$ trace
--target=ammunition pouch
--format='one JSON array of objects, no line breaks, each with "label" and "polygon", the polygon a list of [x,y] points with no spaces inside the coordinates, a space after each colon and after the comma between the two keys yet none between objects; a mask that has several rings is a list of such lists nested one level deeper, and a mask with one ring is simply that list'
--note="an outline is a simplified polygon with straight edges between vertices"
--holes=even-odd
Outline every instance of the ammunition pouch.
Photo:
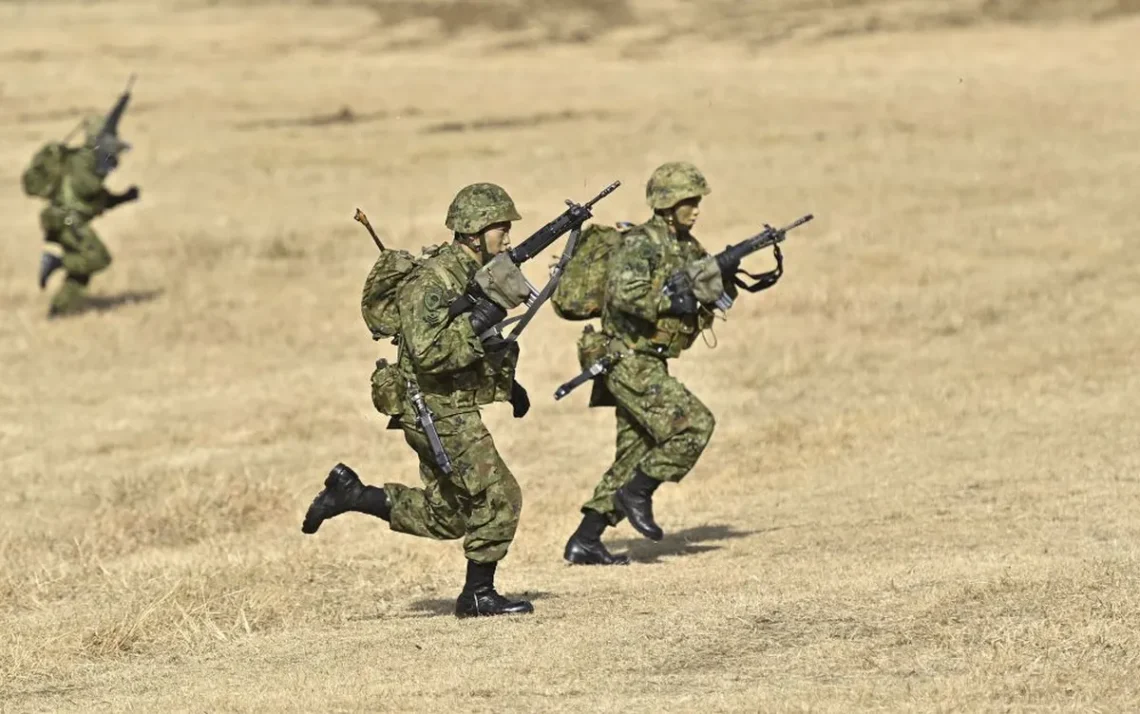
[{"label": "ammunition pouch", "polygon": [[403,413],[407,387],[405,378],[397,365],[388,363],[386,359],[381,359],[376,362],[376,367],[371,378],[371,393],[374,406],[380,413],[394,417]]},{"label": "ammunition pouch", "polygon": [[[611,338],[594,329],[593,325],[586,325],[577,343],[579,363],[582,369],[586,370],[611,351]],[[589,403],[589,407],[605,407],[616,406],[616,401],[605,385],[605,379],[600,377],[593,380]]]},{"label": "ammunition pouch", "polygon": [[596,331],[592,325],[586,325],[577,343],[580,368],[585,370],[592,366],[608,352],[610,339],[601,332]]}]

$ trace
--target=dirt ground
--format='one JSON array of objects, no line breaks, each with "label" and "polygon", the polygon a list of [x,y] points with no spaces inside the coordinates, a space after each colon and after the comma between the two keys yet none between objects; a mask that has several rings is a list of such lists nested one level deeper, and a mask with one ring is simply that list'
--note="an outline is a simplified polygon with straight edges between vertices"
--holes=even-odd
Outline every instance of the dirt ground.
[{"label": "dirt ground", "polygon": [[[557,2],[545,0],[323,2],[40,2],[0,3],[0,711],[754,711],[1125,712],[1140,709],[1140,230],[1134,213],[1140,185],[1140,2],[846,0]],[[342,459],[371,481],[418,479],[409,449],[372,409],[367,386],[373,362],[392,348],[371,341],[359,314],[359,291],[376,249],[351,216],[359,205],[391,244],[412,248],[448,239],[442,218],[456,189],[477,180],[503,183],[523,212],[515,241],[616,178],[625,184],[598,207],[599,221],[644,220],[644,182],[656,164],[677,159],[697,162],[712,183],[697,232],[714,249],[810,211],[817,217],[787,241],[787,274],[775,290],[742,300],[674,369],[719,417],[708,451],[684,483],[660,489],[656,510],[668,537],[654,545],[623,525],[606,539],[637,562],[622,569],[569,568],[560,550],[612,452],[612,411],[586,409],[586,389],[555,403],[554,387],[577,372],[574,342],[580,328],[545,310],[524,340],[520,377],[535,405],[522,422],[493,406],[485,418],[525,493],[521,531],[498,576],[501,591],[534,599],[534,617],[459,622],[450,615],[464,563],[460,546],[392,534],[371,518],[346,515],[306,538],[299,520],[328,469]],[[143,197],[95,223],[116,261],[92,282],[93,311],[68,320],[45,321],[48,295],[37,290],[39,204],[20,193],[19,174],[41,142],[65,135],[87,110],[106,111],[132,71],[139,75],[121,134],[135,145],[109,186],[140,185]],[[542,279],[547,255],[526,270]]]}]

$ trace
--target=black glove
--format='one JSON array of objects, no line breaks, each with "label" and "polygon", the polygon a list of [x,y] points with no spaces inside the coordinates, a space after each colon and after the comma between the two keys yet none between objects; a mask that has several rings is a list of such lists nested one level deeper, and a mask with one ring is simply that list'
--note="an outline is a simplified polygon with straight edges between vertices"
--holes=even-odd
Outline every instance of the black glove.
[{"label": "black glove", "polygon": [[670,303],[669,307],[663,313],[667,315],[678,316],[688,316],[697,314],[698,310],[698,302],[694,294],[690,291],[684,291],[669,295]]},{"label": "black glove", "polygon": [[470,311],[469,317],[473,330],[477,337],[506,318],[507,314],[506,310],[492,301],[485,298],[480,298],[475,302]]},{"label": "black glove", "polygon": [[111,196],[110,205],[112,207],[128,202],[133,201],[138,199],[140,192],[137,186],[131,186],[127,191],[122,194]]},{"label": "black glove", "polygon": [[528,394],[525,388],[516,381],[513,381],[509,401],[513,408],[513,414],[514,418],[522,418],[527,414],[530,408],[530,402]]}]

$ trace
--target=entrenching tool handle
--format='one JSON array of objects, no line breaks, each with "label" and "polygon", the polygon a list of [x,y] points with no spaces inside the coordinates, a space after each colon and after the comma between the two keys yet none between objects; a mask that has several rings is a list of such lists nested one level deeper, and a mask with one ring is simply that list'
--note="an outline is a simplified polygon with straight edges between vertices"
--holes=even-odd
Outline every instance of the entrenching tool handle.
[{"label": "entrenching tool handle", "polygon": [[427,437],[437,465],[444,474],[450,475],[453,469],[450,459],[444,447],[436,429],[433,416],[425,401],[422,392],[412,383],[408,383],[410,396],[416,416],[416,420]]},{"label": "entrenching tool handle", "polygon": [[558,387],[554,394],[555,401],[562,399],[583,384],[609,372],[620,358],[620,354],[615,354],[602,357],[578,375]]},{"label": "entrenching tool handle", "polygon": [[376,245],[381,252],[386,250],[370,223],[365,213],[357,207],[353,218],[362,224],[367,230]]},{"label": "entrenching tool handle", "polygon": [[594,377],[587,370],[559,386],[553,395],[556,401],[563,398],[580,386]]}]

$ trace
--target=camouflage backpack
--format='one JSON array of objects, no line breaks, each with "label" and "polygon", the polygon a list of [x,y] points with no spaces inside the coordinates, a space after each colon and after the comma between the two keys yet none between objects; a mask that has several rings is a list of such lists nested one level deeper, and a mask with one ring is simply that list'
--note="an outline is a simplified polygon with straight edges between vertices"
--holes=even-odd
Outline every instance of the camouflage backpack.
[{"label": "camouflage backpack", "polygon": [[64,173],[67,156],[74,151],[62,143],[48,143],[35,154],[30,165],[22,174],[22,183],[24,192],[29,196],[51,199],[58,192]]},{"label": "camouflage backpack", "polygon": [[407,251],[386,249],[380,253],[367,277],[362,291],[361,308],[363,319],[370,330],[375,341],[385,337],[394,337],[399,333],[400,318],[396,303],[397,292],[400,285],[429,258],[435,255],[443,246],[438,245],[424,247],[419,256],[414,256]]},{"label": "camouflage backpack", "polygon": [[[367,277],[362,291],[361,312],[374,340],[398,335],[400,328],[400,317],[396,300],[399,287],[407,279],[423,264],[424,259],[434,254],[438,247],[425,248],[419,257],[403,250],[385,250],[380,253]],[[376,364],[371,380],[372,403],[380,413],[395,417],[401,413],[405,399],[406,378],[400,373],[399,366],[381,358]]]},{"label": "camouflage backpack", "polygon": [[421,264],[422,260],[403,250],[389,250],[381,251],[367,277],[362,291],[361,308],[363,319],[370,330],[374,340],[397,335],[400,325],[400,318],[396,303],[397,290],[400,284]]},{"label": "camouflage backpack", "polygon": [[600,317],[605,298],[605,288],[610,257],[626,231],[632,228],[632,224],[620,223],[615,226],[591,224],[582,231],[573,255],[565,266],[561,279],[551,297],[551,302],[557,315],[566,320],[578,321]]}]

